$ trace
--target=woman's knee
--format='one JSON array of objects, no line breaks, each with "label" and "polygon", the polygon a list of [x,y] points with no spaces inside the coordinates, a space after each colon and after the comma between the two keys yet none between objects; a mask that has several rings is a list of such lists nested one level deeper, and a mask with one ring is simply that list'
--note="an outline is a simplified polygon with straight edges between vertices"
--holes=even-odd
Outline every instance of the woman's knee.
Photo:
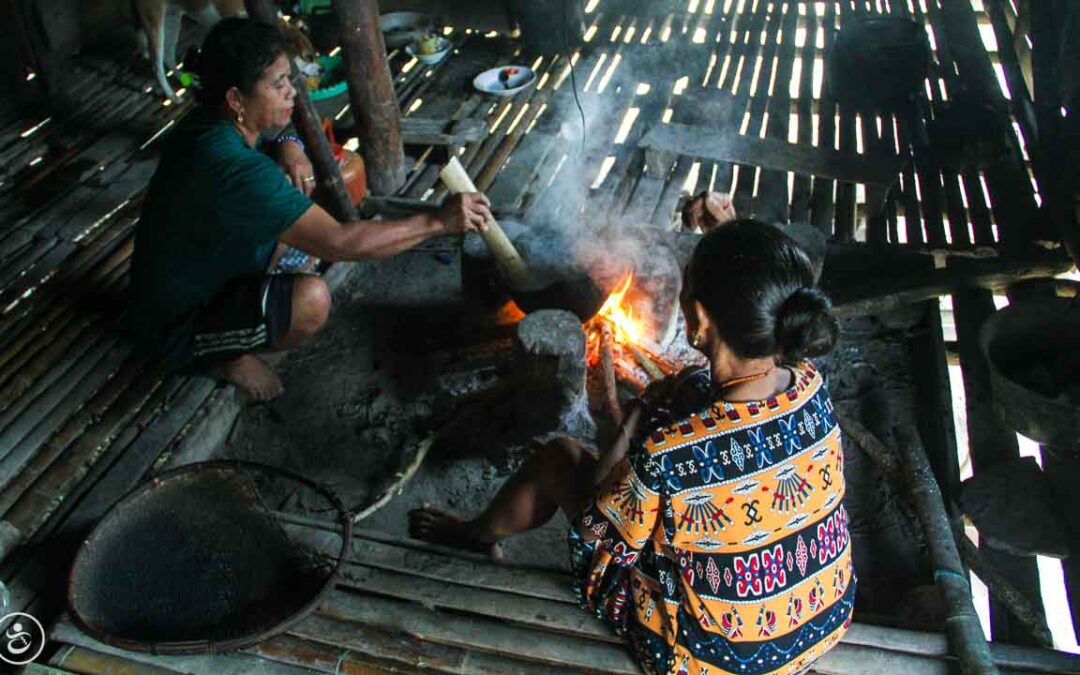
[{"label": "woman's knee", "polygon": [[292,328],[309,334],[313,334],[323,327],[328,319],[332,304],[332,295],[327,285],[320,277],[304,275],[296,279],[293,289],[293,313]]},{"label": "woman's knee", "polygon": [[566,477],[574,474],[586,466],[591,466],[594,460],[591,454],[575,439],[568,437],[557,437],[537,447],[530,458],[534,463],[542,464],[549,474],[556,476]]}]

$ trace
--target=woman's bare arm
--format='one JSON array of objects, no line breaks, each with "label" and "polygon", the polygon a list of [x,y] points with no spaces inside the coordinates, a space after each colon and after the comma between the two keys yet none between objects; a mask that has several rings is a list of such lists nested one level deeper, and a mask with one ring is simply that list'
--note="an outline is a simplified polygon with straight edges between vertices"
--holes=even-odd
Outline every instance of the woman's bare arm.
[{"label": "woman's bare arm", "polygon": [[600,453],[595,470],[595,484],[599,485],[608,477],[612,470],[623,458],[628,450],[630,441],[636,433],[644,410],[644,406],[639,400],[626,416],[613,443]]},{"label": "woman's bare arm", "polygon": [[389,221],[357,221],[341,223],[316,204],[311,207],[281,235],[280,241],[326,261],[356,260],[391,256],[404,251],[434,236],[482,230],[491,216],[488,201],[482,194],[472,193],[452,196],[443,207],[434,213],[418,214],[405,219]]}]

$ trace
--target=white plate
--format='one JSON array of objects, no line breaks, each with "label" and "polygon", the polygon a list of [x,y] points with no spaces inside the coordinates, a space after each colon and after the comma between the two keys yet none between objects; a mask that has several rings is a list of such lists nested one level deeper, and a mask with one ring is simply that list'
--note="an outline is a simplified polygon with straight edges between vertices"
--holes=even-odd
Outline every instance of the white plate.
[{"label": "white plate", "polygon": [[[507,65],[482,72],[475,78],[473,83],[475,88],[482,92],[501,97],[508,97],[513,96],[534,84],[536,80],[536,73],[530,68],[523,65]],[[509,76],[505,83],[499,77],[502,71],[518,71]]]},{"label": "white plate", "polygon": [[430,65],[440,63],[451,51],[453,46],[451,42],[444,38],[439,38],[439,50],[431,54],[421,54],[418,50],[418,43],[415,42],[405,47],[406,52],[411,56],[415,57],[423,63]]}]

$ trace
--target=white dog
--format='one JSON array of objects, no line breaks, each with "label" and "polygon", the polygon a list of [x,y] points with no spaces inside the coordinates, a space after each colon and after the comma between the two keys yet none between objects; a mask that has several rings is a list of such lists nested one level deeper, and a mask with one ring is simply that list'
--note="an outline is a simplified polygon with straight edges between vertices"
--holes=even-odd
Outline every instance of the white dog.
[{"label": "white dog", "polygon": [[146,41],[148,55],[156,79],[164,94],[175,101],[176,96],[166,77],[166,71],[176,66],[176,50],[183,14],[187,14],[201,24],[210,27],[223,19],[246,14],[243,0],[131,0]]}]

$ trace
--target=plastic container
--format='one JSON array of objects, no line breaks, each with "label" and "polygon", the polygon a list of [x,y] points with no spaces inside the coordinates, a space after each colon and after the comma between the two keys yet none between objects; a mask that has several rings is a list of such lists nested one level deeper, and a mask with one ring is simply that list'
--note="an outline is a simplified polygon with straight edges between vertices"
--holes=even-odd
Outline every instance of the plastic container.
[{"label": "plastic container", "polygon": [[336,84],[325,86],[309,91],[309,95],[320,116],[335,118],[348,103],[348,85],[342,74],[343,64],[340,56],[320,56],[318,61],[323,73],[323,82],[327,82],[337,79]]},{"label": "plastic container", "polygon": [[299,12],[304,15],[310,15],[318,13],[329,12],[333,9],[331,0],[299,0],[298,4]]},{"label": "plastic container", "polygon": [[332,85],[318,88],[309,92],[310,98],[315,102],[323,101],[337,97],[347,92],[347,82],[341,75],[343,64],[340,56],[318,56],[318,63],[323,72],[323,80],[338,79],[336,83]]},{"label": "plastic container", "polygon": [[355,205],[362,202],[367,193],[366,168],[363,158],[356,153],[348,150],[336,142],[331,121],[327,118],[322,125],[335,159],[338,163],[342,178],[350,198]]}]

